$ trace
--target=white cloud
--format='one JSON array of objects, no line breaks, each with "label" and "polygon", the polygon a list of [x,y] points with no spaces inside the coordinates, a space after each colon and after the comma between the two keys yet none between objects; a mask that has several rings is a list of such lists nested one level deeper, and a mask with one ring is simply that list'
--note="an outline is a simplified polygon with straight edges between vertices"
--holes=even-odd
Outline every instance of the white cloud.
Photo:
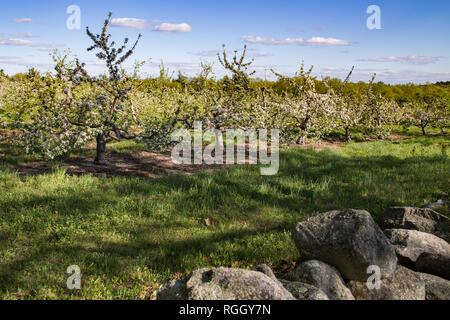
[{"label": "white cloud", "polygon": [[28,33],[17,33],[15,34],[11,34],[11,36],[21,38],[31,38],[36,37],[32,35],[34,34]]},{"label": "white cloud", "polygon": [[15,56],[0,56],[0,60],[4,61],[9,60],[7,61],[20,60],[21,58],[22,57]]},{"label": "white cloud", "polygon": [[160,32],[171,33],[185,33],[190,32],[192,31],[192,27],[188,24],[187,23],[175,24],[165,22],[158,25],[154,28],[154,31]]},{"label": "white cloud", "polygon": [[150,21],[141,19],[133,18],[115,18],[111,20],[111,26],[129,28],[141,30],[148,28]]},{"label": "white cloud", "polygon": [[273,54],[269,52],[263,51],[257,51],[259,52],[250,53],[249,56],[250,57],[256,58],[259,57],[266,57],[273,56]]},{"label": "white cloud", "polygon": [[35,47],[39,47],[44,45],[42,44],[34,41],[23,39],[9,38],[11,39],[0,39],[0,45],[15,46],[20,46]]},{"label": "white cloud", "polygon": [[304,43],[304,39],[302,38],[287,38],[282,40],[278,40],[273,38],[264,38],[257,36],[244,36],[241,38],[245,41],[243,42],[252,43],[259,43],[267,45],[276,45],[295,44],[299,44]]},{"label": "white cloud", "polygon": [[242,38],[244,42],[251,43],[258,43],[268,45],[282,45],[295,44],[303,46],[314,46],[318,47],[331,46],[349,46],[356,43],[349,41],[332,38],[314,37],[310,39],[306,40],[302,38],[290,38],[282,39],[268,38],[264,38],[257,36],[243,36]]},{"label": "white cloud", "polygon": [[12,20],[16,23],[32,23],[33,21],[33,19],[31,18],[22,18],[18,19],[14,19]]},{"label": "white cloud", "polygon": [[115,18],[111,20],[111,26],[128,28],[141,30],[148,29],[152,25],[159,24],[154,27],[153,31],[169,33],[182,33],[191,32],[192,28],[189,24],[185,23],[178,24],[174,24],[166,22],[161,23],[161,21],[157,20],[149,20],[134,18]]},{"label": "white cloud", "polygon": [[[255,58],[260,57],[264,57],[273,56],[273,54],[269,52],[265,51],[262,51],[256,48],[247,48],[247,56],[250,57]],[[241,50],[237,50],[241,52],[243,51]]]},{"label": "white cloud", "polygon": [[440,57],[436,56],[409,56],[403,57],[389,56],[391,57],[371,58],[365,59],[361,59],[358,61],[367,62],[398,62],[408,64],[431,64],[440,61]]},{"label": "white cloud", "polygon": [[39,48],[38,50],[44,52],[51,52],[56,48],[52,47],[41,47],[43,48]]},{"label": "white cloud", "polygon": [[34,67],[44,69],[52,69],[54,65],[51,63],[26,61],[19,57],[0,57],[0,63],[3,64],[8,65],[12,65],[29,68],[30,67]]},{"label": "white cloud", "polygon": [[305,41],[306,46],[307,45],[316,46],[348,46],[355,43],[346,40],[342,40],[333,38],[314,37],[310,39]]},{"label": "white cloud", "polygon": [[8,39],[0,39],[0,45],[10,46],[29,47],[33,47],[38,48],[42,51],[45,51],[58,47],[66,46],[63,44],[50,44],[37,42],[25,39],[10,38]]},{"label": "white cloud", "polygon": [[195,54],[195,55],[203,57],[210,57],[217,56],[218,53],[223,52],[219,50],[202,50],[204,51],[200,51],[196,53]]}]

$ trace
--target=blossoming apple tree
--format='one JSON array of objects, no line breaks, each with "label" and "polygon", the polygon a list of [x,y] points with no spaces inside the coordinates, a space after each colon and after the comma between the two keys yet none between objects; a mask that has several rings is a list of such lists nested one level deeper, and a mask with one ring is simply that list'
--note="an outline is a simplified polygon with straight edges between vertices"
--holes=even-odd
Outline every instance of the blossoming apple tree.
[{"label": "blossoming apple tree", "polygon": [[108,32],[111,16],[111,12],[105,21],[100,34],[93,34],[88,27],[86,31],[93,44],[87,51],[96,51],[96,57],[105,63],[107,73],[93,78],[85,71],[85,65],[77,59],[69,60],[69,54],[54,54],[55,68],[56,74],[47,74],[43,76],[36,72],[29,76],[29,87],[22,92],[21,98],[11,110],[20,110],[21,100],[26,99],[28,118],[14,119],[11,128],[15,133],[15,141],[25,147],[26,152],[36,152],[52,158],[84,145],[95,138],[97,142],[95,164],[105,165],[106,144],[112,140],[131,139],[142,139],[148,142],[153,148],[170,143],[170,134],[177,122],[177,109],[167,108],[159,115],[147,114],[140,117],[129,96],[138,81],[136,71],[129,76],[121,66],[133,53],[142,35],[127,50],[129,39],[125,39],[122,45],[116,47],[116,42],[111,40],[111,36]]}]

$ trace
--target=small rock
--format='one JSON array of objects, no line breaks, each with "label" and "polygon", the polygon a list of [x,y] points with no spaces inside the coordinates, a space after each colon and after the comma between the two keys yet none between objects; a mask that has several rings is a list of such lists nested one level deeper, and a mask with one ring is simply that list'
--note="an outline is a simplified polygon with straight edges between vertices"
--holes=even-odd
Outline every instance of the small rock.
[{"label": "small rock", "polygon": [[270,278],[274,280],[278,281],[278,280],[275,276],[272,270],[268,265],[264,264],[256,266],[251,270],[255,271],[260,272],[266,275]]},{"label": "small rock", "polygon": [[441,278],[436,276],[424,273],[419,273],[421,277],[425,282],[426,300],[450,300],[450,281]]},{"label": "small rock", "polygon": [[424,208],[433,209],[437,209],[445,207],[449,205],[450,205],[450,201],[444,200],[439,200],[433,203],[430,203],[423,206],[421,207]]},{"label": "small rock", "polygon": [[318,215],[296,225],[293,231],[293,238],[303,260],[320,260],[337,268],[345,279],[363,281],[367,279],[367,268],[372,265],[376,265],[381,268],[383,277],[389,278],[395,271],[397,260],[394,249],[386,237],[367,211],[347,209],[349,210],[333,211]]},{"label": "small rock", "polygon": [[329,300],[329,297],[320,289],[311,285],[297,281],[293,281],[293,282],[281,279],[280,282],[297,300]]},{"label": "small rock", "polygon": [[423,252],[440,254],[446,256],[450,256],[450,245],[444,240],[431,234],[414,230],[396,229],[389,229],[384,231],[388,237],[390,242],[394,245],[398,260],[400,264],[414,269],[418,258]]},{"label": "small rock", "polygon": [[429,208],[398,207],[393,207],[386,210],[379,219],[380,226],[384,229],[406,229],[419,231],[433,234],[442,238],[449,242],[450,238],[450,219],[443,215]]},{"label": "small rock", "polygon": [[320,289],[332,300],[355,300],[349,288],[347,287],[338,270],[331,266],[323,262],[316,260],[311,260],[297,266],[294,270],[287,274],[285,278],[292,281],[296,281],[309,284]]},{"label": "small rock", "polygon": [[276,278],[271,268],[267,264],[263,264],[257,266],[252,269],[255,271],[262,272],[270,278],[282,284],[284,288],[286,288],[296,299],[301,300],[329,300],[328,296],[320,289],[308,284],[296,281],[289,281],[281,279],[280,280]]},{"label": "small rock", "polygon": [[426,252],[420,255],[416,261],[416,270],[419,272],[435,275],[445,279],[450,280],[450,257],[448,256]]},{"label": "small rock", "polygon": [[157,300],[186,300],[187,298],[186,291],[185,293],[186,284],[184,281],[178,280],[171,280],[160,289],[157,293]]},{"label": "small rock", "polygon": [[380,287],[379,289],[369,289],[366,282],[349,281],[348,285],[352,293],[357,300],[425,300],[425,282],[420,274],[399,265],[396,271],[391,279],[385,279],[381,280]]},{"label": "small rock", "polygon": [[194,271],[187,277],[186,281],[178,282],[171,282],[165,286],[157,295],[158,299],[177,297],[184,297],[184,300],[295,300],[292,294],[283,287],[281,283],[270,278],[263,273],[241,269],[223,268],[206,268]]}]

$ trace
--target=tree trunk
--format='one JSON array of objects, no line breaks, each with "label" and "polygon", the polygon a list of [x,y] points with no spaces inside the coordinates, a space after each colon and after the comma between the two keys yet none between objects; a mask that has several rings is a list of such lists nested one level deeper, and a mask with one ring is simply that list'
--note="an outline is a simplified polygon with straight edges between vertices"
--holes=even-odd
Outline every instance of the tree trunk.
[{"label": "tree trunk", "polygon": [[346,127],[345,130],[345,141],[349,142],[352,141],[351,133],[350,132],[350,128]]},{"label": "tree trunk", "polygon": [[306,135],[305,135],[298,137],[298,138],[296,142],[298,144],[305,145],[306,143],[306,139],[307,139]]},{"label": "tree trunk", "polygon": [[216,151],[220,149],[224,149],[224,145],[223,136],[222,132],[218,131],[221,129],[216,129],[215,134],[216,147]]},{"label": "tree trunk", "polygon": [[105,161],[106,149],[106,139],[104,135],[102,134],[98,134],[96,140],[97,141],[96,156],[94,163],[94,164],[99,165],[106,165]]},{"label": "tree trunk", "polygon": [[425,127],[421,127],[422,131],[422,133],[425,137],[426,133]]}]

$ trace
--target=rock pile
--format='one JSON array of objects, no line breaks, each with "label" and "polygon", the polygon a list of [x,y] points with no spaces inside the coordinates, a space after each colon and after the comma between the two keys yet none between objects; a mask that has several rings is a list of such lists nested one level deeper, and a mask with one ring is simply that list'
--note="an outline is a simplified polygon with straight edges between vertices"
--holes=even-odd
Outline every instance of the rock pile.
[{"label": "rock pile", "polygon": [[252,271],[232,268],[211,268],[196,270],[184,280],[174,280],[166,284],[157,294],[157,298],[163,300],[350,300],[450,300],[450,246],[447,242],[450,238],[450,219],[429,208],[394,207],[389,209],[379,217],[378,225],[367,211],[350,209],[324,213],[297,224],[292,231],[293,239],[303,261],[291,271],[278,280],[268,265],[256,266]]}]

